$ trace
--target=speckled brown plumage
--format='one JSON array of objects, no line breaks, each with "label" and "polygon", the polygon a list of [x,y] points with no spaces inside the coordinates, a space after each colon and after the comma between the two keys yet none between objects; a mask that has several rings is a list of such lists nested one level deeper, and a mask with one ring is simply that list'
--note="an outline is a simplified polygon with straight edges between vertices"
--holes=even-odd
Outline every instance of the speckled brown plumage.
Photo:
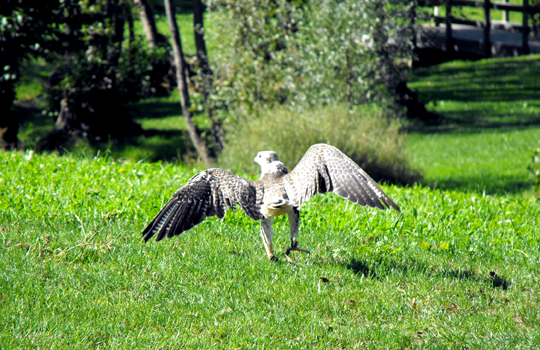
[{"label": "speckled brown plumage", "polygon": [[269,258],[274,259],[272,247],[272,217],[287,214],[289,218],[291,246],[287,251],[286,256],[292,250],[306,251],[298,248],[296,239],[298,234],[299,218],[299,209],[301,204],[317,193],[333,192],[355,203],[365,206],[376,207],[383,210],[388,207],[401,210],[372,179],[354,162],[335,147],[323,144],[316,144],[310,148],[292,172],[288,172],[275,153],[270,151],[260,152],[254,160],[261,165],[261,178],[256,181],[248,180],[221,169],[208,169],[194,176],[181,188],[173,196],[142,233],[146,241],[157,234],[156,241],[178,235],[200,223],[206,218],[217,215],[220,219],[224,217],[227,207],[234,210],[238,204],[250,218],[261,221],[261,234]]},{"label": "speckled brown plumage", "polygon": [[256,205],[262,200],[256,196],[262,194],[261,190],[252,181],[233,174],[225,170],[219,169],[208,169],[196,175],[189,180],[186,185],[179,189],[152,221],[143,232],[144,239],[147,241],[157,233],[157,242],[165,237],[170,238],[190,229],[208,217],[216,216],[223,218],[228,207],[235,210],[237,203],[244,210],[249,217],[259,221],[262,217]]},{"label": "speckled brown plumage", "polygon": [[283,181],[288,194],[295,206],[299,206],[316,193],[333,192],[346,199],[363,206],[375,207],[384,210],[386,205],[400,211],[400,209],[368,174],[349,158],[335,147],[324,144],[317,144],[310,147],[293,171],[284,177]]}]

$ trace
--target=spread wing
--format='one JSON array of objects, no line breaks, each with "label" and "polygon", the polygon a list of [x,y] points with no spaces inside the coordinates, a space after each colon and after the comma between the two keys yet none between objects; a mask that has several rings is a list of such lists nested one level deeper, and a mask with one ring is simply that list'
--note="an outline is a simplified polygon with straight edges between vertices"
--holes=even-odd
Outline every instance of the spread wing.
[{"label": "spread wing", "polygon": [[312,145],[292,172],[283,177],[283,181],[288,195],[292,202],[299,206],[317,193],[333,192],[342,197],[363,206],[377,207],[383,210],[387,207],[391,207],[400,212],[400,209],[368,174],[349,158],[335,147],[324,144]]},{"label": "spread wing", "polygon": [[227,207],[234,209],[238,203],[250,218],[257,220],[262,219],[256,199],[256,189],[252,181],[243,178],[221,169],[209,169],[194,176],[181,188],[177,191],[146,228],[142,234],[146,242],[157,233],[156,241],[159,241],[165,237],[170,238],[190,229],[202,222],[205,218],[217,215],[220,219],[224,217]]}]

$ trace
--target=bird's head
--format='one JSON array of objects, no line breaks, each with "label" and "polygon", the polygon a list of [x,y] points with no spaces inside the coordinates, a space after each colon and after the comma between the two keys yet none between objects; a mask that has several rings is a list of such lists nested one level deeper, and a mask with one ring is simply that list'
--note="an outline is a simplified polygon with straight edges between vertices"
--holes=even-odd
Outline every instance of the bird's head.
[{"label": "bird's head", "polygon": [[261,167],[261,176],[268,173],[279,171],[287,173],[288,172],[283,163],[279,161],[279,157],[275,152],[271,151],[260,151],[254,159],[254,162],[259,164]]},{"label": "bird's head", "polygon": [[265,164],[269,164],[275,161],[279,161],[279,157],[278,157],[277,153],[276,153],[272,151],[260,151],[254,159],[254,162],[257,163],[262,166]]}]

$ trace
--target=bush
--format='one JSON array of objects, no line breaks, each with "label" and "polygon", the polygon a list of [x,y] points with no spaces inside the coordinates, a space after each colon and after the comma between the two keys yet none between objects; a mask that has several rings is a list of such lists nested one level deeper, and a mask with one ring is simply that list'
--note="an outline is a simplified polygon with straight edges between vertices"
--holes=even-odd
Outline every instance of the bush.
[{"label": "bush", "polygon": [[364,105],[350,108],[344,104],[308,109],[298,112],[282,107],[277,107],[263,111],[259,116],[248,120],[235,130],[227,133],[225,148],[219,159],[220,166],[233,170],[252,173],[259,169],[252,162],[258,151],[272,150],[279,154],[280,159],[291,171],[310,146],[317,143],[328,143],[338,148],[356,162],[375,180],[398,184],[412,184],[420,180],[420,175],[415,171],[410,170],[408,160],[404,153],[405,135],[399,132],[401,124],[395,120],[389,120],[383,116],[382,109],[374,105]]},{"label": "bush", "polygon": [[216,75],[214,97],[215,102],[235,111],[227,116],[247,115],[262,105],[275,103],[298,106],[313,106],[338,102],[346,102],[351,104],[378,103],[393,108],[396,90],[400,82],[404,81],[409,72],[412,55],[412,24],[408,18],[412,2],[375,0],[366,2],[347,0],[338,2],[327,0],[309,2],[280,0],[212,0],[211,6],[218,14],[214,19],[217,36],[220,40],[212,56]]}]

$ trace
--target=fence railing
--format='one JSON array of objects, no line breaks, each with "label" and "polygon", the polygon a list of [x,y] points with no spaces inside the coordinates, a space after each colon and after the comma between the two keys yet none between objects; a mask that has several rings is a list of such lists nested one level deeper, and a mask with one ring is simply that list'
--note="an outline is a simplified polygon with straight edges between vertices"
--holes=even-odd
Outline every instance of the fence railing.
[{"label": "fence railing", "polygon": [[[490,31],[493,29],[499,29],[515,31],[520,31],[522,34],[522,53],[526,54],[530,53],[529,42],[529,37],[531,29],[529,23],[529,15],[540,13],[539,9],[529,5],[529,0],[524,0],[522,5],[509,4],[507,0],[503,3],[499,2],[491,2],[490,0],[478,1],[454,0],[447,0],[445,5],[446,7],[446,17],[438,16],[438,10],[437,6],[434,16],[436,26],[444,22],[446,26],[446,48],[449,52],[454,50],[452,35],[452,23],[473,26],[483,28],[483,50],[486,57],[491,57],[491,46]],[[468,7],[478,7],[484,9],[484,21],[477,21],[453,17],[452,14],[452,8],[457,6]],[[490,16],[490,12],[492,9],[504,11],[503,23],[492,23]],[[509,23],[509,13],[512,11],[522,13],[522,24]]]}]

